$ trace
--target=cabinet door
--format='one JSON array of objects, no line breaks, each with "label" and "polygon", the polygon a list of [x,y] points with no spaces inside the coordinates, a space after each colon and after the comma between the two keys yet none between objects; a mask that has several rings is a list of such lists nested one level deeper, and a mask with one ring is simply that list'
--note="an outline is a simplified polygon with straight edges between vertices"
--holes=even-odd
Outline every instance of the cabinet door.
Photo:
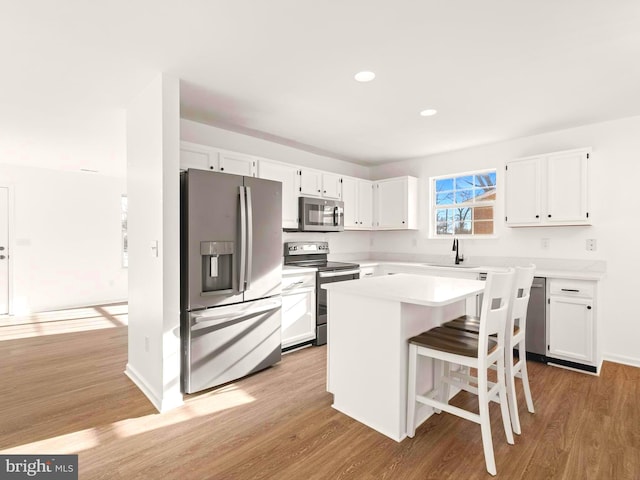
[{"label": "cabinet door", "polygon": [[592,301],[589,299],[551,296],[549,306],[549,331],[548,335],[549,341],[549,356],[581,363],[594,363],[593,336],[594,331]]},{"label": "cabinet door", "polygon": [[322,192],[322,177],[321,172],[315,171],[314,170],[300,169],[300,183],[299,190],[301,195],[310,196],[321,196]]},{"label": "cabinet door", "polygon": [[180,153],[180,167],[182,170],[186,170],[190,168],[197,169],[218,171],[218,152],[214,149],[203,145],[193,144],[189,142],[181,142]]},{"label": "cabinet door", "polygon": [[[358,215],[359,219],[358,222],[361,229],[373,229],[373,183],[368,181],[358,180],[358,187],[357,191],[358,201]],[[343,184],[343,190],[344,188],[344,182]]]},{"label": "cabinet door", "polygon": [[264,160],[260,160],[259,165],[259,177],[270,180],[278,181],[282,183],[282,224],[283,228],[298,228],[298,205],[299,179],[298,170],[295,166]]},{"label": "cabinet door", "polygon": [[311,289],[300,292],[290,293],[282,296],[282,347],[284,348],[315,339],[315,290]]},{"label": "cabinet door", "polygon": [[323,173],[322,176],[322,185],[323,187],[322,196],[327,198],[338,199],[338,200],[342,198],[342,188],[341,177],[338,175]]},{"label": "cabinet door", "polygon": [[256,161],[252,157],[239,154],[227,153],[220,153],[219,160],[219,170],[224,173],[248,176],[256,176]]},{"label": "cabinet door", "polygon": [[378,182],[376,186],[377,210],[377,214],[376,227],[382,229],[396,229],[405,228],[406,224],[407,206],[407,183],[402,179],[394,179],[392,180]]},{"label": "cabinet door", "polygon": [[544,157],[537,157],[533,158],[511,161],[506,164],[506,188],[505,203],[506,221],[508,225],[531,225],[540,224],[542,215],[540,190],[541,186],[541,168]]},{"label": "cabinet door", "polygon": [[547,197],[548,206],[546,219],[548,223],[569,223],[574,222],[587,223],[587,154],[583,151],[549,154],[547,161],[548,178]]},{"label": "cabinet door", "polygon": [[344,177],[342,184],[342,199],[344,203],[344,225],[345,229],[356,229],[360,228],[358,214],[358,182],[356,178]]}]

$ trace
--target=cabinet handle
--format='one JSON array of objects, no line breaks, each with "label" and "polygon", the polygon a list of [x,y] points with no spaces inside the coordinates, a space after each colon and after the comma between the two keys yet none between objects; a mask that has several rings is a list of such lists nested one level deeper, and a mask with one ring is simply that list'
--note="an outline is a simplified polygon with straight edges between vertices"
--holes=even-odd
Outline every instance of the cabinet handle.
[{"label": "cabinet handle", "polygon": [[319,189],[316,191],[319,193],[322,191]]},{"label": "cabinet handle", "polygon": [[405,221],[402,221],[402,224],[405,224]]},{"label": "cabinet handle", "polygon": [[569,292],[573,292],[578,293],[581,291],[578,289],[574,289],[562,288],[561,291]]},{"label": "cabinet handle", "polygon": [[214,170],[214,167],[212,166],[208,167],[212,170]]},{"label": "cabinet handle", "polygon": [[551,218],[553,216],[550,214],[548,214],[548,218]]},{"label": "cabinet handle", "polygon": [[536,214],[535,218],[539,218],[541,216],[537,215]]},{"label": "cabinet handle", "polygon": [[587,309],[591,310],[593,308],[591,306],[587,306]]},{"label": "cabinet handle", "polygon": [[221,167],[220,170],[223,171],[224,171],[224,167]]},{"label": "cabinet handle", "polygon": [[326,194],[326,190],[325,190],[322,192]]}]

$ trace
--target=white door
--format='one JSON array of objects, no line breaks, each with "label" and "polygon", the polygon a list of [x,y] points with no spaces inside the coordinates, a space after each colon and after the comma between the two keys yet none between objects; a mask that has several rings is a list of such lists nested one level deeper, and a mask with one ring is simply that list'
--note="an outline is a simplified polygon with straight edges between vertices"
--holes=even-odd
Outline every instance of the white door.
[{"label": "white door", "polygon": [[548,215],[547,222],[587,222],[587,157],[585,152],[578,151],[549,155],[548,160]]},{"label": "white door", "polygon": [[341,177],[338,175],[322,173],[322,177],[323,191],[322,193],[323,197],[337,199],[342,199]]},{"label": "white door", "polygon": [[8,242],[9,238],[8,229],[9,225],[8,188],[0,187],[0,315],[8,314],[9,310],[9,279]]},{"label": "white door", "polygon": [[357,198],[357,179],[354,178],[344,177],[342,185],[343,191],[342,193],[344,205],[344,229],[358,229],[359,225]]},{"label": "white door", "polygon": [[357,193],[358,197],[358,205],[359,227],[370,230],[373,226],[373,193],[372,182],[362,180],[358,180],[358,189]]},{"label": "white door", "polygon": [[304,169],[300,169],[300,195],[321,196],[322,192],[322,178],[321,173],[317,171]]},{"label": "white door", "polygon": [[240,175],[254,177],[256,171],[255,164],[255,160],[251,157],[238,154],[221,153],[219,157],[219,170],[224,173]]},{"label": "white door", "polygon": [[506,179],[506,196],[505,201],[506,219],[507,225],[520,225],[537,224],[541,223],[543,213],[542,213],[540,192],[541,180],[540,182],[542,157],[537,157],[526,159],[507,162]]},{"label": "white door", "polygon": [[298,169],[294,166],[264,160],[260,160],[259,167],[259,177],[265,179],[282,182],[282,224],[283,228],[298,228],[298,204],[299,180]]},{"label": "white door", "polygon": [[377,227],[381,229],[389,228],[394,229],[406,227],[407,199],[407,182],[403,179],[393,179],[395,180],[382,181],[377,184],[376,192],[377,194]]}]

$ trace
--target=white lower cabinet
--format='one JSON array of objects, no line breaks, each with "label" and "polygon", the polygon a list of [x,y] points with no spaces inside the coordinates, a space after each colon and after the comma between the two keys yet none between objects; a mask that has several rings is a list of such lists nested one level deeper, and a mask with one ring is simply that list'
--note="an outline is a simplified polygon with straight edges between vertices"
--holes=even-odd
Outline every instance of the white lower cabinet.
[{"label": "white lower cabinet", "polygon": [[[549,279],[549,287],[547,334],[548,332],[548,355],[550,364],[556,359],[567,362],[571,362],[593,368],[585,368],[596,373],[599,366],[597,344],[596,299],[596,282],[575,280]],[[566,366],[573,366],[570,364],[560,363]]]},{"label": "white lower cabinet", "polygon": [[281,329],[283,349],[308,342],[315,339],[316,318],[315,313],[315,272],[301,274],[297,273],[291,274],[283,273],[282,314],[282,325]]},{"label": "white lower cabinet", "polygon": [[366,278],[381,275],[382,273],[379,267],[375,265],[371,265],[373,266],[360,266],[360,278]]}]

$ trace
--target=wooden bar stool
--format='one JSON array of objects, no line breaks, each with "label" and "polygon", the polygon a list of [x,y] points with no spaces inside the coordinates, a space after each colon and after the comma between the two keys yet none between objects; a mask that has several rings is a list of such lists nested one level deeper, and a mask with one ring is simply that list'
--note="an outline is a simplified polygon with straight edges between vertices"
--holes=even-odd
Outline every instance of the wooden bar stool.
[{"label": "wooden bar stool", "polygon": [[[409,339],[409,353],[407,407],[407,435],[414,438],[416,426],[416,402],[433,407],[438,414],[442,410],[480,424],[487,472],[496,476],[496,471],[489,415],[489,402],[493,400],[500,403],[503,424],[508,443],[514,443],[509,416],[504,371],[505,324],[507,320],[514,276],[514,272],[511,268],[507,273],[490,273],[487,278],[479,323],[479,335],[443,326],[437,327]],[[435,368],[436,373],[442,370],[442,374],[434,378],[434,389],[425,393],[416,393],[418,356],[428,357],[439,363],[439,368]],[[479,414],[449,405],[449,385],[453,385],[478,395],[479,405]],[[450,368],[451,363],[478,369],[477,388],[461,381]],[[496,383],[489,385],[486,371],[493,364],[497,366],[498,374]]]},{"label": "wooden bar stool", "polygon": [[[535,271],[535,264],[527,267],[516,267],[515,277],[505,335],[505,369],[507,392],[511,420],[513,431],[517,434],[521,434],[515,386],[515,378],[521,378],[528,411],[535,414],[528,377],[526,358],[526,319],[531,287]],[[480,321],[478,317],[465,315],[444,324],[445,326],[471,333],[479,333],[479,327]],[[514,364],[514,349],[517,345],[519,352],[518,360]]]}]

